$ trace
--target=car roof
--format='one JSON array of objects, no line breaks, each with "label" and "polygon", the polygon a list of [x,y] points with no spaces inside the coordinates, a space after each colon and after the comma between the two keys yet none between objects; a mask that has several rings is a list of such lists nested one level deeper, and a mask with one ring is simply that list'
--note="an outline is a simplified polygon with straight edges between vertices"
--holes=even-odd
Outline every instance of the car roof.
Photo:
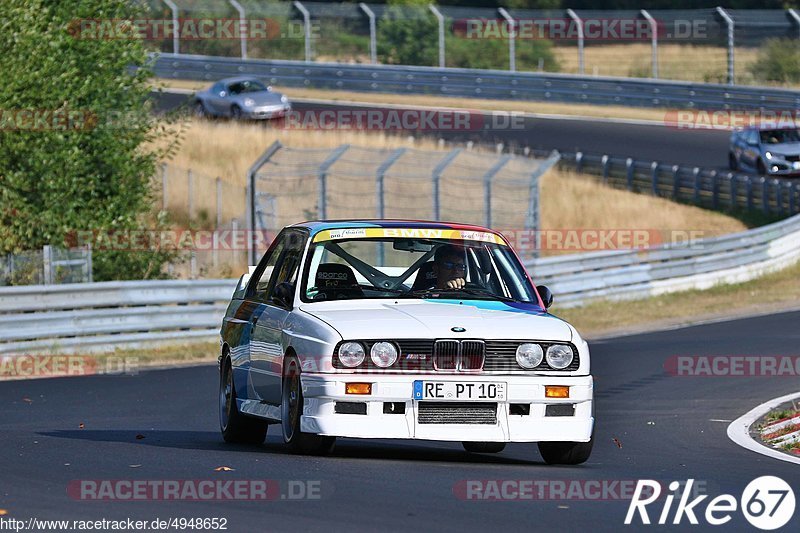
[{"label": "car roof", "polygon": [[263,84],[263,81],[257,77],[253,76],[238,76],[234,77],[226,78],[218,80],[213,84],[222,83],[227,84],[245,81],[257,81]]},{"label": "car roof", "polygon": [[309,229],[312,235],[322,231],[334,229],[357,228],[410,228],[433,229],[452,229],[472,231],[487,232],[500,235],[496,231],[477,225],[437,221],[393,219],[339,219],[337,220],[322,220],[308,221],[294,224],[290,227],[297,227]]}]

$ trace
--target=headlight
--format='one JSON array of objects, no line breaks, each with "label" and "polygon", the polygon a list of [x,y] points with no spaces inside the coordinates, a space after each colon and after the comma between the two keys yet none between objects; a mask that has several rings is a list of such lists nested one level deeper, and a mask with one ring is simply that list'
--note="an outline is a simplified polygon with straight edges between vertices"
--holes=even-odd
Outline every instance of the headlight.
[{"label": "headlight", "polygon": [[766,151],[765,154],[766,159],[768,159],[768,160],[772,159],[773,155],[770,151]]},{"label": "headlight", "polygon": [[338,356],[341,363],[346,367],[354,368],[364,362],[365,356],[365,352],[364,348],[360,343],[354,342],[345,342],[339,347]]},{"label": "headlight", "polygon": [[523,368],[532,369],[538,366],[542,361],[544,354],[542,347],[540,345],[533,343],[526,343],[519,346],[516,351],[516,362]]},{"label": "headlight", "polygon": [[375,365],[382,368],[386,368],[394,364],[398,357],[398,351],[392,343],[388,342],[376,342],[371,349],[371,359]]},{"label": "headlight", "polygon": [[572,363],[574,356],[572,348],[568,345],[554,344],[547,349],[546,355],[546,359],[549,366],[555,369],[563,369],[567,367]]},{"label": "headlight", "polygon": [[288,103],[288,97],[284,95],[282,95],[280,100],[281,100],[282,103]]},{"label": "headlight", "polygon": [[255,101],[253,99],[249,98],[245,98],[243,102],[245,106],[250,107],[255,105]]}]

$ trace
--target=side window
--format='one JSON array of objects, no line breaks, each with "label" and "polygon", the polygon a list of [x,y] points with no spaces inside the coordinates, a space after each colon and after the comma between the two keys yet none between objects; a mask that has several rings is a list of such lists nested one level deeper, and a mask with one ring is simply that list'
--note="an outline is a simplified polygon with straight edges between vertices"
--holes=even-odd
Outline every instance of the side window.
[{"label": "side window", "polygon": [[212,86],[211,93],[218,96],[220,92],[224,90],[224,87],[222,83],[217,83]]},{"label": "side window", "polygon": [[275,286],[283,282],[296,283],[299,268],[307,236],[304,232],[297,230],[289,230],[281,233],[265,255],[249,285],[249,296],[257,301],[268,302],[272,295]]},{"label": "side window", "polygon": [[748,144],[755,145],[759,143],[759,136],[756,130],[749,130],[747,134],[746,141]]}]

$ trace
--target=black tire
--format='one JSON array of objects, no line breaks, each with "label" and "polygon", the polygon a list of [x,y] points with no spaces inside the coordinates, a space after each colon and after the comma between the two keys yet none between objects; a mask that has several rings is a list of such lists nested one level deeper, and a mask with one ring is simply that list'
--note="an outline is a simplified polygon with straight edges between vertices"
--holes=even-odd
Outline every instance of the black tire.
[{"label": "black tire", "polygon": [[586,462],[590,457],[593,445],[593,439],[594,435],[593,432],[589,442],[542,442],[538,443],[540,453],[547,464],[576,465]]},{"label": "black tire", "polygon": [[506,442],[475,442],[465,441],[461,444],[467,452],[474,453],[499,453],[503,451],[506,446]]},{"label": "black tire", "polygon": [[300,416],[303,411],[303,401],[302,388],[300,384],[300,366],[296,356],[290,355],[285,358],[283,371],[281,409],[281,424],[284,440],[292,453],[307,455],[326,455],[331,452],[335,444],[336,437],[323,436],[300,432]]},{"label": "black tire", "polygon": [[223,359],[220,375],[219,409],[220,419],[220,428],[224,441],[230,443],[262,444],[266,437],[268,426],[266,421],[244,415],[238,411],[235,388],[233,384],[233,374],[230,359]]},{"label": "black tire", "polygon": [[729,155],[729,169],[733,171],[737,171],[739,166],[735,154],[731,153]]},{"label": "black tire", "polygon": [[757,170],[758,174],[763,175],[768,175],[768,172],[766,167],[763,161],[759,158],[757,162]]},{"label": "black tire", "polygon": [[242,118],[242,113],[241,108],[237,105],[233,105],[231,108],[231,118],[235,120],[241,120]]}]

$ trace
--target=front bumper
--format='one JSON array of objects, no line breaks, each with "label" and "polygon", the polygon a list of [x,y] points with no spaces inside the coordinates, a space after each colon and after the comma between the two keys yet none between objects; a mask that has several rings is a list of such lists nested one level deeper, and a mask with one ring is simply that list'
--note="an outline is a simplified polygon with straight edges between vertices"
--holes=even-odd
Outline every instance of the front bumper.
[{"label": "front bumper", "polygon": [[279,106],[264,106],[245,109],[242,113],[245,118],[256,120],[261,119],[270,119],[279,118],[285,116],[291,109],[290,105],[283,105]]},{"label": "front bumper", "polygon": [[[377,376],[352,374],[342,375],[303,373],[301,377],[304,401],[304,410],[301,420],[301,431],[323,435],[364,438],[388,438],[456,441],[520,442],[561,441],[586,442],[590,440],[594,423],[593,410],[593,381],[591,376],[558,376],[444,375],[438,374]],[[506,401],[497,402],[496,422],[491,424],[483,423],[419,423],[418,409],[423,400],[411,400],[414,380],[465,382],[506,382]],[[342,414],[335,411],[337,402],[366,402],[366,414]],[[372,395],[345,394],[345,384],[349,382],[372,383]],[[569,386],[569,399],[545,398],[545,385]],[[547,405],[574,405],[574,414],[567,416],[546,415]],[[384,403],[404,404],[404,413],[384,413]],[[514,414],[520,411],[520,405],[528,407],[528,414]]]},{"label": "front bumper", "polygon": [[800,161],[789,161],[781,159],[766,160],[766,167],[770,176],[784,176],[791,177],[800,175]]}]

